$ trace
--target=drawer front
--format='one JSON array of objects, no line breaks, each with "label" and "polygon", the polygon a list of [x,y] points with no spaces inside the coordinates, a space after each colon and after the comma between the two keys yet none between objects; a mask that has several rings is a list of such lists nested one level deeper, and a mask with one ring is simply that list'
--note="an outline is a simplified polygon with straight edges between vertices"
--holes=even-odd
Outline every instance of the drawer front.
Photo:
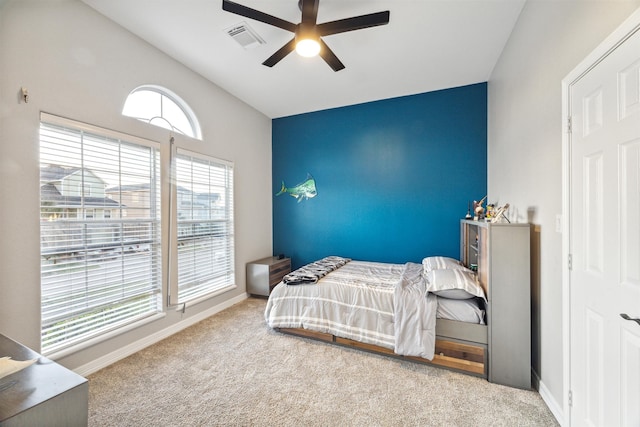
[{"label": "drawer front", "polygon": [[269,277],[269,281],[270,287],[277,285],[281,281],[283,277],[291,271],[291,266],[290,259],[286,259],[274,264],[270,266]]}]

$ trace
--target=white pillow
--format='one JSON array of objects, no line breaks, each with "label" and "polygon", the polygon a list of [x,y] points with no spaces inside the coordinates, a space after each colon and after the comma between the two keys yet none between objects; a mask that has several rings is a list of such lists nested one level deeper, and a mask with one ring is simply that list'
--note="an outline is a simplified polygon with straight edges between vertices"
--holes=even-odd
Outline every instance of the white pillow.
[{"label": "white pillow", "polygon": [[441,297],[453,299],[469,299],[477,296],[486,300],[484,291],[478,282],[476,276],[471,270],[465,269],[438,269],[430,271],[427,275],[427,290]]},{"label": "white pillow", "polygon": [[427,257],[422,260],[423,270],[425,274],[426,274],[433,270],[442,269],[465,269],[465,267],[457,260],[453,258],[440,256],[433,256],[431,257]]}]

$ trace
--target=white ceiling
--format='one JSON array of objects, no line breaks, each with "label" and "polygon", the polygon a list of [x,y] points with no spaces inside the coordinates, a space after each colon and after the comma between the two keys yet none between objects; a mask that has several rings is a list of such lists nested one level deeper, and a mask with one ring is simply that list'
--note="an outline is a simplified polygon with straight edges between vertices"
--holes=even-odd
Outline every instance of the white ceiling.
[{"label": "white ceiling", "polygon": [[[293,52],[272,68],[260,64],[292,38],[293,34],[281,29],[223,11],[222,0],[82,0],[88,5],[188,67],[271,118],[279,117],[483,82],[488,80],[526,0],[320,0],[317,23],[387,10],[391,11],[389,24],[325,37],[323,39],[347,68],[335,73],[320,57],[303,58]],[[301,21],[297,0],[233,0],[239,3],[296,24]],[[243,21],[247,22],[267,43],[251,49],[245,49],[223,31]]]}]

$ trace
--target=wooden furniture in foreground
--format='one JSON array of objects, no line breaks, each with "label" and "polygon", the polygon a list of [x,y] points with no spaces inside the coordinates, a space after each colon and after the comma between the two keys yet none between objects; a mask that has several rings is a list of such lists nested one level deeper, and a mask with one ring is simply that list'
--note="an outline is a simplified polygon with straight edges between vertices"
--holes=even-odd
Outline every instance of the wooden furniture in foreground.
[{"label": "wooden furniture in foreground", "polygon": [[247,263],[246,268],[246,279],[247,293],[254,295],[265,296],[269,296],[270,292],[282,279],[285,275],[291,272],[291,258],[286,258],[278,259],[278,257],[269,257]]},{"label": "wooden furniture in foreground", "polygon": [[88,381],[84,378],[46,358],[24,346],[0,334],[0,357],[8,356],[17,361],[39,359],[34,364],[12,374],[0,378],[0,426],[5,427],[32,426],[51,426],[72,427],[88,425]]}]

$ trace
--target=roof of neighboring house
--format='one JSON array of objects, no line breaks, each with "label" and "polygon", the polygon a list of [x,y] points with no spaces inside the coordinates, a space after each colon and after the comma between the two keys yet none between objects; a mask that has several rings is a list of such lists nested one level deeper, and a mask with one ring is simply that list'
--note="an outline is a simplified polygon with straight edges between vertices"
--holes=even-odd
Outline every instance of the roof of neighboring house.
[{"label": "roof of neighboring house", "polygon": [[57,165],[48,165],[48,166],[40,168],[40,181],[47,182],[59,181],[66,177],[75,173],[81,170],[81,168],[75,167],[64,167]]},{"label": "roof of neighboring house", "polygon": [[51,202],[51,206],[60,208],[69,207],[76,208],[84,206],[85,207],[98,207],[111,208],[124,206],[112,199],[104,197],[91,197],[69,196],[63,196],[52,183],[48,183],[41,186],[41,199],[43,203]]},{"label": "roof of neighboring house", "polygon": [[104,190],[108,193],[123,192],[144,191],[148,191],[150,187],[150,183],[145,183],[141,184],[134,184],[110,187]]}]

